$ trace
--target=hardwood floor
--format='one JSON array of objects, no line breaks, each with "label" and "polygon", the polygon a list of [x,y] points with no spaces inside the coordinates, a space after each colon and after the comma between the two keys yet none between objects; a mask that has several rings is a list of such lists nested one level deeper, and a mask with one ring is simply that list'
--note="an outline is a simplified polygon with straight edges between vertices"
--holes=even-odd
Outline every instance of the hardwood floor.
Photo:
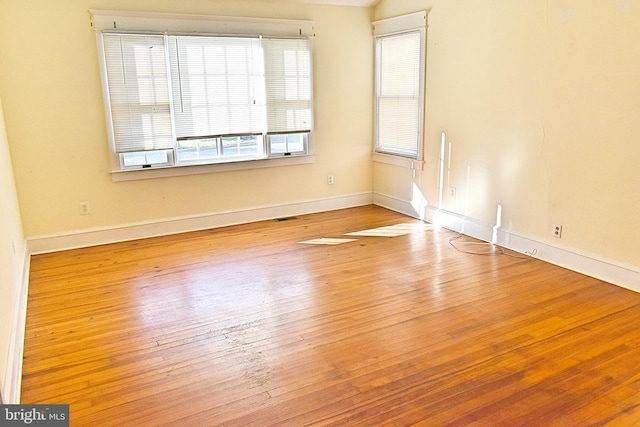
[{"label": "hardwood floor", "polygon": [[[299,244],[304,240],[326,237],[342,238],[346,232],[418,221],[375,206],[371,206],[298,217],[285,221],[271,221],[35,256],[31,262],[22,397],[22,403],[70,403],[71,425],[278,426],[329,425],[397,426],[482,425],[640,425],[640,294],[533,259],[507,255],[481,256],[459,252],[448,242],[456,233],[420,227],[400,237],[352,237],[358,240],[336,246]],[[454,241],[462,249],[467,238]]]}]

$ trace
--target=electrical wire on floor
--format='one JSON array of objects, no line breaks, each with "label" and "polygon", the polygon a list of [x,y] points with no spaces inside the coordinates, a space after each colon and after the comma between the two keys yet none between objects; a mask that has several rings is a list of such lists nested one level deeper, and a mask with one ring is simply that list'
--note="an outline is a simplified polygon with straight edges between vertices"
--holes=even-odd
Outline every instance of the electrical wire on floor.
[{"label": "electrical wire on floor", "polygon": [[[487,256],[504,255],[522,259],[529,259],[535,256],[537,249],[534,249],[530,252],[526,252],[523,254],[506,249],[489,242],[469,241],[462,241],[455,243],[453,243],[465,236],[463,234],[459,234],[449,239],[449,244],[455,249],[460,252],[469,254]],[[478,248],[482,248],[477,250],[465,249],[462,248],[463,245],[469,245]]]}]

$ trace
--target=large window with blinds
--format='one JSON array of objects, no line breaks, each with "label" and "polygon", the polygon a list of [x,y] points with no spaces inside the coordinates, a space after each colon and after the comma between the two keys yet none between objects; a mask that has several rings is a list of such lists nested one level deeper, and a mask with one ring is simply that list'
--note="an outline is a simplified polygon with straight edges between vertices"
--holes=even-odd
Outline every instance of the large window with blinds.
[{"label": "large window with blinds", "polygon": [[130,32],[111,29],[98,33],[101,47],[109,137],[115,160],[114,169],[125,170],[196,165],[308,155],[313,124],[311,42],[309,37],[233,34],[227,35],[180,33]]},{"label": "large window with blinds", "polygon": [[375,113],[375,151],[381,153],[402,156],[421,160],[424,106],[424,89],[426,13],[420,12],[374,23],[375,50]]}]

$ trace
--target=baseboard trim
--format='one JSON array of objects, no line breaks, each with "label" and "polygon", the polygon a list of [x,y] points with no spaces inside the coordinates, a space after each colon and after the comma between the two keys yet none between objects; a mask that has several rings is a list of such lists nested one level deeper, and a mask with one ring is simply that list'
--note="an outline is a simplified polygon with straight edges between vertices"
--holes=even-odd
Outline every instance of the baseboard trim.
[{"label": "baseboard trim", "polygon": [[200,215],[169,218],[161,220],[81,230],[64,233],[29,237],[26,241],[31,255],[119,242],[207,229],[273,219],[290,216],[308,214],[371,204],[373,200],[371,191],[313,200],[309,200],[281,205],[264,206],[244,209],[216,212]]},{"label": "baseboard trim", "polygon": [[30,257],[27,246],[25,244],[23,268],[19,292],[16,297],[15,308],[13,315],[5,379],[4,389],[2,395],[5,404],[19,404],[20,402],[22,371],[23,362],[27,304],[30,264]]},{"label": "baseboard trim", "polygon": [[640,268],[624,264],[595,255],[579,251],[573,248],[564,247],[521,235],[508,231],[497,229],[495,233],[492,225],[484,224],[474,219],[462,215],[428,206],[423,209],[417,209],[408,201],[380,193],[373,193],[373,200],[374,204],[420,219],[486,242],[492,242],[511,250],[521,253],[531,253],[535,252],[534,256],[539,259],[640,293]]}]

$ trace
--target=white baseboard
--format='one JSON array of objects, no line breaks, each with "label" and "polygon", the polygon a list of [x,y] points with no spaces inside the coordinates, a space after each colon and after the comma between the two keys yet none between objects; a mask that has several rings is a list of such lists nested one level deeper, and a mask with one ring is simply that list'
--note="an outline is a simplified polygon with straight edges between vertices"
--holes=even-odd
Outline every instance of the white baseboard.
[{"label": "white baseboard", "polygon": [[12,321],[9,347],[7,365],[5,377],[4,389],[2,393],[4,404],[19,404],[20,400],[24,345],[28,291],[30,264],[30,257],[27,246],[25,244],[23,270],[19,292],[17,294],[15,303],[13,304],[14,310]]},{"label": "white baseboard", "polygon": [[563,247],[538,240],[500,229],[496,230],[495,237],[493,226],[481,223],[475,219],[466,217],[462,215],[428,206],[421,212],[408,201],[378,193],[373,193],[373,203],[392,210],[439,225],[443,227],[487,242],[491,242],[511,250],[522,253],[531,253],[535,251],[534,257],[553,264],[614,284],[640,293],[640,268],[611,260],[592,254],[582,252],[573,248]]},{"label": "white baseboard", "polygon": [[333,210],[372,204],[372,192],[364,192],[321,199],[303,201],[281,205],[266,206],[228,211],[216,212],[200,215],[170,218],[154,221],[80,230],[64,233],[30,237],[26,240],[31,254],[38,254],[57,251],[139,239],[207,229],[285,217]]}]

